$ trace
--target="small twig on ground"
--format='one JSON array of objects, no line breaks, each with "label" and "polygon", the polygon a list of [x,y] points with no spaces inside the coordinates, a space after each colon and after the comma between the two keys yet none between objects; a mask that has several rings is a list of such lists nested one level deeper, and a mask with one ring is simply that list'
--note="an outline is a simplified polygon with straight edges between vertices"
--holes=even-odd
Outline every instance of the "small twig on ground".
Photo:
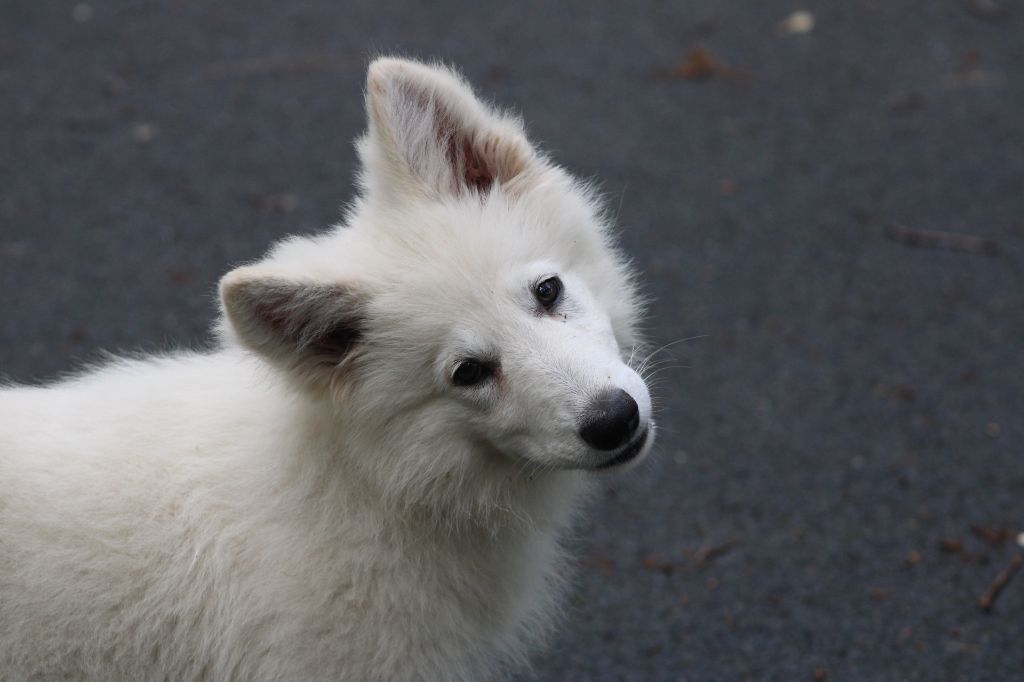
[{"label": "small twig on ground", "polygon": [[726,554],[737,546],[737,541],[729,541],[718,545],[705,547],[700,548],[693,553],[692,559],[694,564],[699,567],[705,565]]},{"label": "small twig on ground", "polygon": [[723,67],[711,54],[707,49],[698,46],[681,58],[670,74],[676,77],[687,80],[703,80],[708,79],[720,72]]},{"label": "small twig on ground", "polygon": [[955,555],[962,563],[984,565],[989,563],[989,557],[984,554],[976,554],[969,551],[965,548],[964,544],[960,539],[951,537],[940,540],[939,546],[940,550],[946,553]]},{"label": "small twig on ground", "polygon": [[992,239],[957,233],[944,232],[912,228],[896,224],[886,225],[885,232],[886,236],[894,241],[915,247],[943,249],[991,256],[998,254],[998,246]]},{"label": "small twig on ground", "polygon": [[941,539],[939,545],[940,549],[944,552],[954,554],[958,554],[964,550],[963,544],[960,539],[950,537]]},{"label": "small twig on ground", "polygon": [[977,537],[994,547],[999,547],[1014,538],[1014,532],[1005,527],[993,528],[976,525],[971,524],[970,527],[971,532]]},{"label": "small twig on ground", "polygon": [[978,608],[983,612],[987,613],[991,611],[998,596],[1014,576],[1024,564],[1024,557],[1020,554],[1015,554],[1011,560],[1009,566],[999,573],[978,600]]},{"label": "small twig on ground", "polygon": [[699,82],[718,78],[744,83],[751,80],[752,74],[745,70],[729,67],[717,59],[712,53],[702,46],[698,45],[682,56],[673,68],[655,71],[655,77]]},{"label": "small twig on ground", "polygon": [[664,561],[652,554],[647,554],[642,559],[642,566],[647,570],[661,572],[666,575],[670,575],[675,570],[675,566],[669,561]]}]

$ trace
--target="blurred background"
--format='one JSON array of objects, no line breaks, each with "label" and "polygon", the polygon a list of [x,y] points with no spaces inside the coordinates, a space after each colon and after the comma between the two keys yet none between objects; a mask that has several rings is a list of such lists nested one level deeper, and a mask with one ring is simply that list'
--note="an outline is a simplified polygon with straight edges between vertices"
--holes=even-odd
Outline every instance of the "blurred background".
[{"label": "blurred background", "polygon": [[361,90],[368,56],[391,52],[455,63],[485,96],[522,112],[531,136],[571,170],[600,181],[651,298],[649,329],[655,347],[694,336],[659,355],[660,447],[650,464],[623,478],[608,478],[575,540],[579,574],[558,635],[524,680],[1024,680],[1024,574],[1008,579],[1024,522],[1024,6],[1008,0],[821,0],[513,3],[272,1],[82,2],[4,0],[0,19],[0,373],[17,382],[42,383],[98,357],[98,349],[151,351],[208,344],[216,280],[233,264],[258,257],[274,239],[335,223],[353,188],[353,139],[364,127]]}]

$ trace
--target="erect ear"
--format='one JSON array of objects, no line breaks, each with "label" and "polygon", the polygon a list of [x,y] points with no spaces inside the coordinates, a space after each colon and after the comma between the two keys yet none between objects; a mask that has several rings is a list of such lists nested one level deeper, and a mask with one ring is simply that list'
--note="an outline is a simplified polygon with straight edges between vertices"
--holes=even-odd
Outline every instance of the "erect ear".
[{"label": "erect ear", "polygon": [[522,180],[536,154],[526,139],[520,120],[497,113],[477,99],[468,85],[455,73],[447,68],[392,58],[376,59],[369,67],[366,90],[366,104],[369,130],[358,145],[364,166],[363,181],[369,191],[410,193],[431,196],[441,196],[470,192],[486,192],[497,183],[512,186]]},{"label": "erect ear", "polygon": [[281,367],[298,372],[300,379],[307,380],[321,380],[348,361],[356,350],[362,335],[365,321],[365,299],[355,286],[342,283],[317,283],[297,280],[285,274],[260,266],[246,266],[229,272],[220,282],[220,296],[227,323],[241,343]]}]

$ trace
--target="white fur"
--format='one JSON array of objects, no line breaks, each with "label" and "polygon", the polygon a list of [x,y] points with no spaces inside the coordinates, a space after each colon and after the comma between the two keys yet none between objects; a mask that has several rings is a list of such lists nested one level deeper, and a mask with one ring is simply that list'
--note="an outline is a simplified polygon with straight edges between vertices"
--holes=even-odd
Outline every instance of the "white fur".
[{"label": "white fur", "polygon": [[[367,85],[368,133],[360,141],[362,193],[343,224],[321,235],[285,240],[260,262],[229,273],[221,283],[223,311],[218,349],[115,363],[45,388],[9,387],[0,390],[0,679],[185,680],[480,680],[502,677],[551,624],[566,567],[557,543],[594,468],[610,457],[585,445],[578,434],[579,414],[602,388],[622,387],[638,401],[643,428],[651,428],[648,389],[627,363],[635,342],[636,294],[591,193],[529,145],[518,120],[483,105],[456,74],[442,67],[384,58],[371,64]],[[483,355],[498,362],[500,375],[470,387],[451,384],[459,360]],[[554,273],[564,281],[564,300],[553,314],[537,310],[531,286]]]}]

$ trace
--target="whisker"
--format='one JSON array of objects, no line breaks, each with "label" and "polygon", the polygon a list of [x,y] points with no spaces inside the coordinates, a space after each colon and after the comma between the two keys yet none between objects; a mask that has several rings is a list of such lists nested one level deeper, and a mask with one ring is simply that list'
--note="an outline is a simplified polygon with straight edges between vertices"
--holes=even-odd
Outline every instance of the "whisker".
[{"label": "whisker", "polygon": [[648,354],[640,364],[641,368],[649,362],[659,353],[666,351],[669,348],[682,343],[703,338],[708,338],[711,334],[704,334],[702,335],[697,335],[676,340],[665,344],[659,347]]}]

